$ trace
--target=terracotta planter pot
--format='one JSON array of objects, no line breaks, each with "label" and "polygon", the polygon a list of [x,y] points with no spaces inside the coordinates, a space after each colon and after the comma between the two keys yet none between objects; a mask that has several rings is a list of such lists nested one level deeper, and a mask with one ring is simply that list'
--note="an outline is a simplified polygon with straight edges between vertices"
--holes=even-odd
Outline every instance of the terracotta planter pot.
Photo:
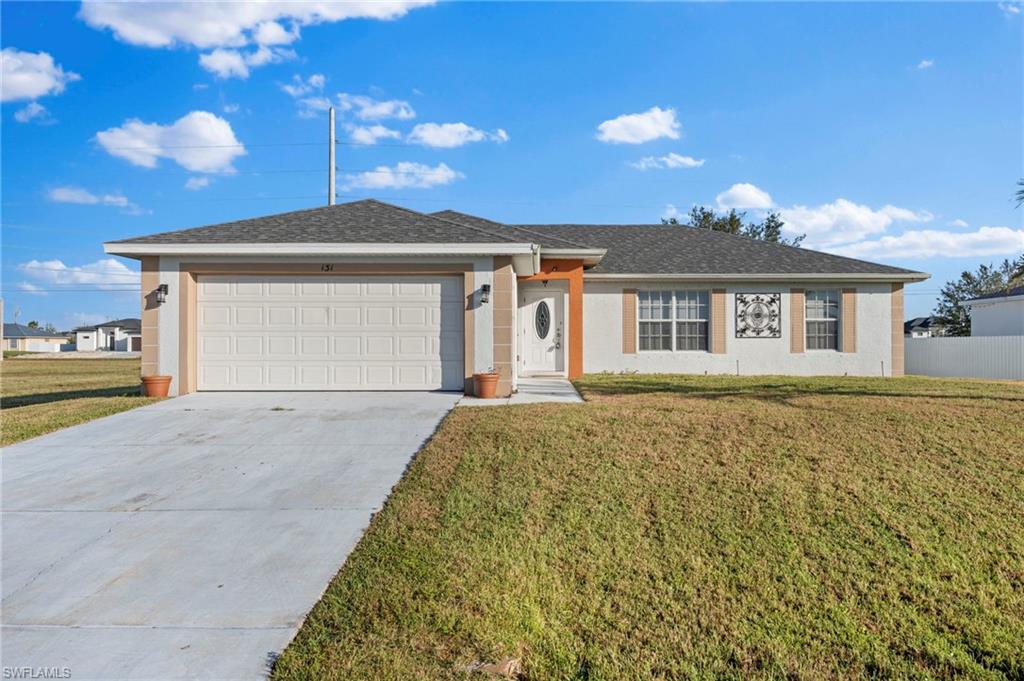
[{"label": "terracotta planter pot", "polygon": [[167,397],[172,376],[159,376],[148,376],[142,377],[142,392],[145,397]]},{"label": "terracotta planter pot", "polygon": [[475,395],[480,398],[487,399],[495,398],[499,374],[491,372],[479,373],[474,374],[475,391]]}]

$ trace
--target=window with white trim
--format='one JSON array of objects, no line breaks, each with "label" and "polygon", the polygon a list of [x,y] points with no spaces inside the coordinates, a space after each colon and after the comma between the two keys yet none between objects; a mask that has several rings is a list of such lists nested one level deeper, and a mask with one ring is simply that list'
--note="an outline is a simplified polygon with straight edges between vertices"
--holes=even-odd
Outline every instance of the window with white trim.
[{"label": "window with white trim", "polygon": [[679,290],[675,291],[638,291],[638,330],[640,351],[707,351],[708,345],[709,295],[707,291]]},{"label": "window with white trim", "polygon": [[805,296],[806,350],[837,350],[840,310],[839,291],[830,289],[828,290],[807,290]]}]

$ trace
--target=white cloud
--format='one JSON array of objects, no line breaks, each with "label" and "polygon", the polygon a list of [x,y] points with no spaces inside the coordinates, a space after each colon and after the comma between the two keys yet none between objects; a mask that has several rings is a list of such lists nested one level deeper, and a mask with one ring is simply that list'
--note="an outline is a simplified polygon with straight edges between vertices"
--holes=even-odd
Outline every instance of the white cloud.
[{"label": "white cloud", "polygon": [[46,108],[35,101],[31,101],[24,107],[15,112],[14,117],[17,122],[23,123],[27,123],[34,120],[38,123],[48,123],[53,121]]},{"label": "white cloud", "polygon": [[209,186],[211,182],[210,178],[207,176],[200,176],[196,177],[189,177],[184,186],[187,189],[193,191],[197,191]]},{"label": "white cloud", "polygon": [[79,266],[69,266],[57,259],[45,261],[32,260],[18,265],[17,269],[29,277],[47,284],[62,286],[67,285],[88,285],[103,288],[122,288],[139,284],[139,272],[130,269],[116,259],[108,258]]},{"label": "white cloud", "polygon": [[459,122],[442,124],[432,123],[425,123],[416,125],[409,134],[407,140],[413,143],[436,148],[452,148],[462,146],[469,143],[487,140],[499,143],[503,143],[509,140],[507,132],[500,128],[492,133]]},{"label": "white cloud", "polygon": [[[297,38],[302,27],[357,18],[388,20],[399,18],[412,9],[431,4],[434,0],[394,0],[387,2],[372,0],[337,2],[311,1],[288,1],[246,2],[215,1],[196,3],[133,3],[94,0],[82,3],[79,17],[95,29],[111,29],[118,39],[131,44],[149,47],[170,47],[188,45],[201,49],[225,46],[238,47],[253,43],[271,44],[288,34],[279,22],[290,23],[292,37],[288,42]],[[269,26],[269,22],[278,22],[277,28]]]},{"label": "white cloud", "polygon": [[727,190],[718,194],[716,200],[719,209],[725,210],[734,208],[739,209],[767,209],[773,207],[773,200],[768,193],[752,184],[748,183],[738,183],[733,185]]},{"label": "white cloud", "polygon": [[833,202],[814,207],[797,205],[779,210],[787,232],[807,235],[808,245],[812,247],[824,247],[861,240],[869,236],[882,233],[895,222],[927,222],[933,220],[933,215],[926,211],[916,212],[908,209],[887,205],[877,210],[839,197]]},{"label": "white cloud", "polygon": [[674,152],[670,152],[669,154],[659,157],[650,156],[641,158],[639,161],[631,162],[629,165],[640,170],[660,169],[694,168],[704,166],[705,159],[695,159],[691,157],[678,154]]},{"label": "white cloud", "polygon": [[[238,76],[248,72],[248,68],[268,63],[265,59],[278,59],[295,54],[273,46],[289,44],[299,39],[302,27],[357,18],[388,20],[399,18],[414,8],[432,4],[434,0],[354,0],[342,2],[273,0],[261,2],[210,1],[206,2],[131,2],[93,0],[82,3],[78,17],[97,30],[110,29],[118,39],[130,44],[156,48],[170,48],[184,45],[213,52],[204,55],[206,69],[212,66],[209,57],[220,48],[229,48],[235,51],[253,45],[271,49],[267,52],[258,50],[239,55],[245,68],[239,69],[237,59],[222,77]],[[222,54],[214,60],[223,67],[226,58]]]},{"label": "white cloud", "polygon": [[290,31],[276,21],[267,21],[258,25],[253,33],[253,38],[255,42],[261,45],[274,45],[289,44],[294,41],[299,37],[299,32],[298,27],[293,24]]},{"label": "white cloud", "polygon": [[954,232],[938,230],[910,230],[895,236],[884,236],[878,239],[828,248],[831,252],[852,257],[885,259],[894,258],[967,257],[1005,255],[1015,255],[1024,250],[1024,229],[984,226],[973,232]]},{"label": "white cloud", "polygon": [[947,223],[947,226],[958,228],[965,228],[969,227],[969,223],[961,219],[955,219]]},{"label": "white cloud", "polygon": [[440,185],[447,185],[465,176],[461,173],[452,169],[444,163],[440,163],[435,167],[413,162],[399,162],[393,167],[381,165],[372,170],[346,176],[346,188],[369,188],[373,189],[392,188],[427,188]]},{"label": "white cloud", "polygon": [[1010,1],[1012,2],[1001,2],[997,3],[999,9],[1008,17],[1020,15],[1021,11],[1022,3]]},{"label": "white cloud", "polygon": [[0,101],[33,100],[46,95],[59,94],[64,91],[66,84],[81,79],[78,74],[63,70],[62,66],[55,63],[51,55],[45,52],[34,53],[22,51],[9,47],[0,51]]},{"label": "white cloud", "polygon": [[917,64],[916,68],[919,70],[923,70],[928,69],[933,67],[935,62],[931,59],[923,59]]},{"label": "white cloud", "polygon": [[47,198],[52,202],[85,205],[102,205],[122,208],[126,213],[139,215],[143,212],[137,205],[131,202],[121,194],[95,194],[83,188],[74,186],[61,186],[50,189],[47,194]]},{"label": "white cloud", "polygon": [[349,126],[350,139],[358,144],[371,145],[375,144],[381,139],[398,139],[402,136],[398,131],[390,129],[380,124],[376,124],[371,126]]},{"label": "white cloud", "polygon": [[662,109],[656,106],[643,113],[624,114],[612,119],[602,122],[598,127],[597,139],[603,142],[612,143],[638,144],[665,137],[672,139],[679,139],[681,126],[677,119],[675,108]]},{"label": "white cloud", "polygon": [[240,109],[240,105],[236,103],[225,103],[222,108],[223,112],[229,114],[237,113]]},{"label": "white cloud", "polygon": [[234,77],[245,79],[250,75],[250,67],[257,67],[270,63],[276,63],[293,59],[297,57],[294,51],[282,48],[260,45],[256,50],[245,52],[232,49],[218,48],[209,53],[200,55],[199,61],[202,67],[222,79],[226,79]]},{"label": "white cloud", "polygon": [[244,146],[237,140],[229,122],[211,113],[203,111],[193,111],[169,125],[142,122],[138,119],[130,119],[121,126],[98,132],[96,136],[97,142],[110,154],[124,159],[135,165],[150,168],[156,167],[159,158],[170,158],[188,171],[204,173],[234,173],[233,159],[246,154]]},{"label": "white cloud", "polygon": [[280,85],[281,89],[286,93],[295,98],[301,97],[315,91],[322,91],[326,80],[324,74],[313,74],[304,80],[300,75],[294,74],[291,82]]},{"label": "white cloud", "polygon": [[17,284],[17,288],[22,291],[35,295],[46,296],[47,292],[41,287],[31,283],[23,281]]},{"label": "white cloud", "polygon": [[319,113],[326,111],[331,107],[331,101],[325,97],[312,97],[310,98],[304,98],[298,102],[299,107],[298,116],[301,118],[313,118],[319,115]]},{"label": "white cloud", "polygon": [[661,217],[666,220],[674,219],[679,220],[683,219],[683,214],[679,210],[674,204],[666,204],[665,208]]},{"label": "white cloud", "polygon": [[403,120],[415,118],[415,111],[408,102],[401,100],[379,100],[363,95],[354,95],[347,93],[338,93],[337,98],[339,108],[343,111],[350,111],[358,118],[364,120],[379,120],[393,118]]}]

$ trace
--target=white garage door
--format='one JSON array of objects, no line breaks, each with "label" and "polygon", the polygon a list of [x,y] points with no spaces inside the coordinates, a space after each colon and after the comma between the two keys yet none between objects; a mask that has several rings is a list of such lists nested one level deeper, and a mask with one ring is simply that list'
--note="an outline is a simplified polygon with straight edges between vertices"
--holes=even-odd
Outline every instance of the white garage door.
[{"label": "white garage door", "polygon": [[463,390],[463,362],[464,291],[462,277],[421,276],[353,277],[331,276],[288,277],[211,275],[198,277],[197,307],[198,389],[211,390]]}]

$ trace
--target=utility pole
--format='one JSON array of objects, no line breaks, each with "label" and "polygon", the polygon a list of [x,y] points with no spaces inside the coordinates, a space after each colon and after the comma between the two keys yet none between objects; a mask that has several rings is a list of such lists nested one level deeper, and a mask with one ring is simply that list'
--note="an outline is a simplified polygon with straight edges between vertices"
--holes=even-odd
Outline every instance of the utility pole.
[{"label": "utility pole", "polygon": [[335,205],[335,149],[336,145],[335,136],[335,111],[334,107],[330,107],[329,112],[329,168],[328,191],[328,206]]}]

